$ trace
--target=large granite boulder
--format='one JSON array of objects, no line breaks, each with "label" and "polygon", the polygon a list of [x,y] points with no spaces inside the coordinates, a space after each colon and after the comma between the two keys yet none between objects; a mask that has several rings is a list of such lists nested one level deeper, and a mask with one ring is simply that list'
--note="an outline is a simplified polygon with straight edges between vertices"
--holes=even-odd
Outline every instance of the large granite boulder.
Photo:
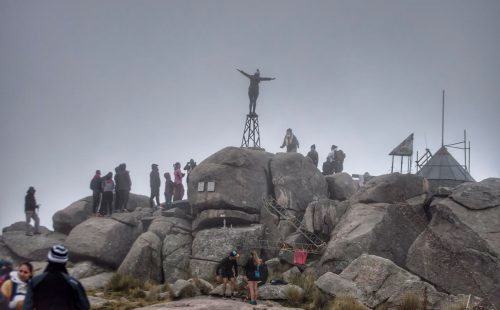
[{"label": "large granite boulder", "polygon": [[416,196],[426,193],[427,189],[427,185],[423,178],[412,174],[406,174],[394,173],[379,176],[372,179],[368,182],[358,191],[351,197],[351,201],[355,201],[363,203],[394,203],[401,202]]},{"label": "large granite boulder", "polygon": [[[240,210],[250,213],[259,213],[262,203],[262,199],[270,194],[270,181],[269,162],[273,155],[264,151],[232,147],[226,147],[201,162],[191,173],[189,178],[188,191],[189,203],[194,209],[198,211],[206,209],[221,209],[228,208]],[[215,187],[214,191],[208,191],[206,187],[208,181],[215,182]],[[198,191],[198,186],[200,182],[205,183],[205,187],[203,191]]]},{"label": "large granite boulder", "polygon": [[24,230],[13,230],[11,231],[7,231],[3,233],[2,238],[3,242],[14,255],[16,257],[30,261],[43,261],[47,259],[48,252],[53,245],[57,244],[61,244],[65,242],[66,236],[62,234],[45,230],[40,230],[43,232],[39,235],[27,236]]},{"label": "large granite boulder", "polygon": [[271,166],[272,182],[277,203],[284,208],[291,209],[297,211],[304,212],[310,202],[324,198],[327,198],[327,185],[324,177],[309,159],[298,153],[278,153],[272,158],[270,166]]},{"label": "large granite boulder", "polygon": [[210,228],[217,227],[223,227],[224,224],[229,227],[232,226],[247,226],[247,225],[259,223],[259,214],[250,214],[243,211],[233,210],[228,209],[222,210],[217,210],[212,209],[208,210],[202,210],[196,217],[193,221],[192,226],[193,231]]},{"label": "large granite boulder", "polygon": [[135,241],[127,255],[121,264],[117,272],[123,274],[127,274],[139,279],[150,280],[159,284],[162,280],[162,269],[161,265],[162,261],[162,242],[156,234],[152,232],[145,232],[138,237]]},{"label": "large granite boulder", "polygon": [[325,176],[326,181],[328,186],[329,198],[333,200],[337,200],[342,201],[349,199],[359,188],[359,186],[348,173],[341,173],[330,175]]},{"label": "large granite boulder", "polygon": [[[142,233],[142,225],[133,219],[133,215],[131,215],[128,221],[124,221],[125,215],[120,215],[121,221],[111,218],[90,218],[77,226],[71,231],[65,242],[66,245],[70,248],[71,258],[77,261],[86,260],[90,260],[100,265],[118,268],[129,251],[136,238]],[[136,222],[136,226],[132,225]]]},{"label": "large granite boulder", "polygon": [[[65,208],[56,212],[52,217],[54,230],[61,233],[68,235],[74,227],[83,222],[92,215],[92,196],[88,196],[77,201]],[[128,211],[132,211],[139,207],[148,208],[149,210],[149,197],[142,195],[137,195],[131,193],[127,207]]]},{"label": "large granite boulder", "polygon": [[94,276],[95,275],[107,272],[108,270],[97,265],[90,261],[81,261],[83,262],[79,262],[68,268],[67,268],[70,275],[78,279],[81,279]]},{"label": "large granite boulder", "polygon": [[305,212],[302,223],[305,230],[320,236],[323,236],[325,240],[328,240],[336,225],[337,225],[349,206],[349,202],[340,202],[328,199],[322,199],[318,201],[314,201],[309,204]]},{"label": "large granite boulder", "polygon": [[179,279],[187,279],[190,275],[190,270],[189,270],[191,250],[192,238],[191,234],[175,233],[167,235],[163,241],[162,254],[162,264],[164,280],[167,282],[173,282]]},{"label": "large granite boulder", "polygon": [[[500,225],[500,206],[493,206],[494,201],[499,199],[498,191],[496,187],[481,194],[470,191],[477,186],[467,183],[456,188],[450,199],[444,199],[432,206],[434,215],[426,230],[417,238],[409,250],[406,265],[409,270],[447,291],[456,294],[472,294],[489,300],[498,307],[500,306],[500,246],[500,237],[498,233]],[[475,202],[468,199],[477,195],[488,197],[493,203],[489,203],[483,199],[479,199]],[[462,201],[463,205],[453,201],[456,199]],[[481,192],[486,187],[481,185]],[[481,209],[480,206],[490,206]]]},{"label": "large granite boulder", "polygon": [[385,203],[369,204],[358,203],[350,206],[339,223],[335,228],[325,251],[320,261],[323,272],[329,271],[339,273],[361,254],[366,253],[376,255],[390,259],[400,266],[404,266],[408,250],[420,233],[425,229],[426,223],[422,221],[422,215],[417,212],[415,208],[406,203],[390,205]]},{"label": "large granite boulder", "polygon": [[80,281],[82,285],[87,291],[99,289],[105,287],[105,285],[109,282],[112,277],[114,273],[112,272],[104,272],[92,276],[81,279],[80,280]]},{"label": "large granite boulder", "polygon": [[[192,257],[190,261],[190,269],[193,276],[197,276],[206,279],[212,279],[215,273],[215,268],[219,261],[228,255],[230,251],[238,248],[242,245],[253,247],[257,247],[257,240],[262,238],[263,229],[261,225],[252,225],[248,227],[224,228],[215,228],[199,231],[194,238],[192,245]],[[248,253],[242,252],[239,261],[244,263],[248,258]]]},{"label": "large granite boulder", "polygon": [[55,231],[68,235],[72,229],[79,224],[85,221],[92,213],[92,197],[90,196],[74,202],[67,207],[63,209],[58,211],[52,216],[53,226]]},{"label": "large granite boulder", "polygon": [[451,194],[451,199],[465,207],[472,210],[484,210],[490,208],[495,208],[500,207],[500,178],[489,178],[477,183],[471,182],[464,183],[456,187]]},{"label": "large granite boulder", "polygon": [[[389,260],[381,257],[371,255],[363,254],[355,260],[339,275],[327,273],[322,276],[315,282],[318,287],[324,291],[334,296],[338,296],[348,294],[355,297],[364,304],[371,308],[384,304],[389,309],[396,309],[406,294],[412,294],[419,297],[423,296],[425,291],[427,295],[428,305],[428,309],[443,309],[451,304],[460,303],[466,300],[466,296],[454,296],[439,292],[430,284],[421,280],[418,276],[412,274],[398,266]],[[479,300],[475,298],[471,298],[471,306],[474,306]]]},{"label": "large granite boulder", "polygon": [[201,294],[200,290],[193,283],[186,280],[180,279],[176,281],[175,281],[173,285],[171,286],[172,294],[174,298],[191,297],[197,296]]},{"label": "large granite boulder", "polygon": [[153,219],[151,223],[148,228],[148,231],[155,233],[160,239],[160,240],[164,240],[167,235],[181,233],[186,234],[190,234],[192,225],[191,221],[183,219],[171,217],[165,217],[161,216]]},{"label": "large granite boulder", "polygon": [[[8,232],[19,231],[26,232],[26,222],[24,221],[19,221],[3,228],[2,229],[2,233]],[[46,234],[51,232],[48,228],[44,226],[39,226],[39,230],[42,234]],[[30,226],[30,231],[32,232],[34,231],[34,227],[31,223]]]}]

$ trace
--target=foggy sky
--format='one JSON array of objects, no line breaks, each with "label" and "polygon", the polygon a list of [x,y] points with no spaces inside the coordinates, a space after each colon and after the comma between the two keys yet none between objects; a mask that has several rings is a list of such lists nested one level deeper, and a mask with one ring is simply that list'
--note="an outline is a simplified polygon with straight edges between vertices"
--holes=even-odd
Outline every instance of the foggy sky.
[{"label": "foggy sky", "polygon": [[[95,170],[112,171],[119,163],[126,162],[132,178],[132,192],[149,195],[149,171],[152,163],[159,164],[161,173],[171,170],[177,160],[183,165],[192,157],[198,162],[226,146],[240,146],[245,118],[248,108],[248,81],[236,68],[252,73],[259,67],[262,76],[275,77],[273,81],[261,83],[257,104],[262,146],[269,152],[278,153],[286,130],[291,126],[300,142],[299,153],[306,154],[311,144],[316,144],[322,165],[331,144],[337,144],[347,155],[343,168],[350,173],[384,174],[390,172],[391,159],[387,154],[411,133],[415,133],[414,149],[422,152],[427,146],[433,153],[441,146],[441,90],[446,91],[445,144],[461,141],[465,128],[472,147],[471,174],[478,181],[488,177],[500,177],[499,145],[498,141],[500,109],[500,7],[499,1],[283,1],[16,1],[0,0],[0,227],[24,219],[24,196],[29,185],[37,189],[36,197],[41,206],[41,225],[52,228],[52,214],[73,202],[90,194],[89,183]],[[462,152],[451,152],[459,162],[463,162]]]}]

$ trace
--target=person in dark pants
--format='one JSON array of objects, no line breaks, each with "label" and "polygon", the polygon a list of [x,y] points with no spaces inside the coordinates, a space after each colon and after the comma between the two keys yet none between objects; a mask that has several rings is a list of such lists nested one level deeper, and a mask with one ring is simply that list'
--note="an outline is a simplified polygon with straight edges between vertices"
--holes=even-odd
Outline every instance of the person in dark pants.
[{"label": "person in dark pants", "polygon": [[216,276],[219,281],[221,277],[223,281],[223,285],[222,294],[224,299],[226,299],[226,287],[228,282],[232,283],[231,284],[231,291],[229,297],[233,298],[233,295],[235,291],[236,282],[236,278],[238,275],[238,268],[237,261],[240,255],[235,251],[231,251],[228,256],[223,259],[219,263],[216,268]]},{"label": "person in dark pants", "polygon": [[286,145],[287,152],[297,152],[298,147],[299,149],[299,144],[298,140],[294,134],[293,133],[291,128],[288,128],[285,135],[283,143],[280,147],[280,148],[284,148]]},{"label": "person in dark pants", "polygon": [[69,275],[65,266],[68,260],[68,251],[63,245],[55,245],[49,250],[48,257],[48,265],[42,274],[34,277],[28,284],[28,288],[23,307],[23,310],[50,310],[54,309],[61,310],[86,310],[90,309],[90,305],[84,289],[80,282]]},{"label": "person in dark pants", "polygon": [[257,298],[258,288],[257,289],[258,283],[263,279],[261,274],[262,270],[262,261],[255,250],[252,250],[250,254],[251,256],[247,262],[245,266],[245,275],[248,282],[249,294],[250,299],[249,303],[256,306],[257,302],[256,303]]},{"label": "person in dark pants", "polygon": [[25,205],[26,227],[26,235],[31,236],[33,235],[33,232],[31,232],[30,223],[31,219],[33,219],[35,224],[34,229],[34,234],[38,234],[40,234],[39,225],[40,221],[37,212],[37,210],[39,207],[36,202],[35,196],[34,196],[36,191],[34,187],[30,186],[25,197]]},{"label": "person in dark pants", "polygon": [[313,162],[313,163],[317,168],[318,164],[318,154],[316,150],[315,144],[313,144],[312,146],[311,144],[310,150],[307,155]]},{"label": "person in dark pants", "polygon": [[174,187],[174,182],[172,181],[170,173],[166,172],[165,174],[164,172],[165,182],[165,188],[164,192],[165,200],[165,207],[168,207],[172,202],[173,193]]},{"label": "person in dark pants", "polygon": [[131,188],[131,181],[129,171],[126,170],[126,165],[127,164],[123,163],[118,166],[117,171],[114,178],[115,180],[115,186],[117,197],[115,205],[115,209],[118,213],[127,210],[127,205]]},{"label": "person in dark pants", "polygon": [[245,76],[250,79],[250,83],[248,91],[249,98],[250,102],[249,107],[249,115],[256,115],[256,101],[259,95],[259,83],[262,81],[268,81],[276,79],[274,78],[260,77],[260,73],[259,69],[257,69],[254,75],[250,75],[243,71],[239,69],[236,70],[238,71]]},{"label": "person in dark pants", "polygon": [[91,179],[90,184],[90,189],[92,190],[93,194],[93,215],[95,216],[99,215],[97,214],[98,212],[99,206],[101,202],[102,188],[102,183],[101,172],[100,170],[96,170],[96,172],[93,178]]},{"label": "person in dark pants", "polygon": [[111,216],[113,211],[112,202],[113,204],[113,192],[115,188],[115,185],[113,180],[113,176],[112,172],[109,172],[104,178],[102,185],[103,192],[102,203],[100,213],[102,215],[106,215]]},{"label": "person in dark pants", "polygon": [[153,210],[154,206],[154,199],[156,199],[156,205],[159,206],[160,204],[159,192],[160,192],[161,181],[159,173],[158,165],[156,164],[152,164],[151,169],[152,167],[152,171],[150,173],[150,187],[151,191],[150,196],[150,206]]}]

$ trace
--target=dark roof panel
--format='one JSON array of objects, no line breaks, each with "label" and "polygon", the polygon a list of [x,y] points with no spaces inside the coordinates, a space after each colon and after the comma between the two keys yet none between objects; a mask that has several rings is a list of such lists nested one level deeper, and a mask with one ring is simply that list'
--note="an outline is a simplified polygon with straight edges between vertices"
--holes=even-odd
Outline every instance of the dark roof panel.
[{"label": "dark roof panel", "polygon": [[417,173],[417,175],[424,177],[430,180],[444,180],[471,181],[475,181],[472,177],[453,157],[447,150],[445,146],[441,147]]}]

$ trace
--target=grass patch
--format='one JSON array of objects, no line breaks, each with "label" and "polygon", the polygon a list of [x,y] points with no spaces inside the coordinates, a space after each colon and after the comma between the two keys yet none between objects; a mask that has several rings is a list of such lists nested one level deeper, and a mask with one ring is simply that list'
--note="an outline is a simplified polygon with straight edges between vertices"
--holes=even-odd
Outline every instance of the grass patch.
[{"label": "grass patch", "polygon": [[303,302],[302,307],[307,310],[327,310],[331,308],[332,302],[332,297],[324,293],[314,284],[315,278],[313,274],[307,273],[297,273],[291,275],[289,279],[289,283],[296,285],[300,287],[304,290],[302,301]]},{"label": "grass patch", "polygon": [[288,304],[293,307],[297,307],[301,306],[304,300],[304,295],[302,291],[295,287],[289,287],[285,292],[285,296],[287,300],[287,304]]},{"label": "grass patch", "polygon": [[398,305],[397,310],[422,310],[423,308],[422,303],[416,295],[409,293],[404,295],[399,306]]},{"label": "grass patch", "polygon": [[342,296],[335,298],[335,299],[332,306],[329,310],[366,310],[366,307],[357,301],[354,297],[348,296]]}]

